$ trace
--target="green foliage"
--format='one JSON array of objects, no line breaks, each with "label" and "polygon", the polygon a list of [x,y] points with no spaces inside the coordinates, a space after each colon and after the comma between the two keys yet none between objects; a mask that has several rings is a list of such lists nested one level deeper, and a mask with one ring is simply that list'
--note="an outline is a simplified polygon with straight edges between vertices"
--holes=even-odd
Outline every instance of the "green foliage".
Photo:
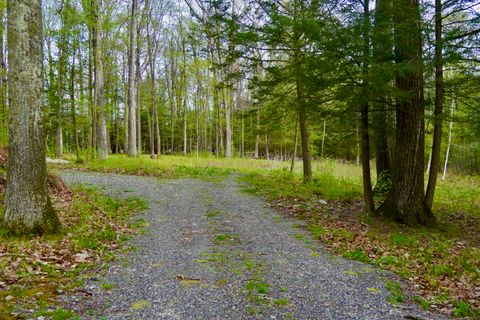
[{"label": "green foliage", "polygon": [[[457,317],[467,317],[474,316],[475,313],[472,310],[468,304],[463,301],[458,301],[455,306],[454,315]],[[479,315],[478,311],[477,314],[478,315]]]},{"label": "green foliage", "polygon": [[363,250],[357,248],[356,250],[350,251],[344,253],[343,256],[350,259],[368,263],[372,262],[371,261],[370,259]]}]

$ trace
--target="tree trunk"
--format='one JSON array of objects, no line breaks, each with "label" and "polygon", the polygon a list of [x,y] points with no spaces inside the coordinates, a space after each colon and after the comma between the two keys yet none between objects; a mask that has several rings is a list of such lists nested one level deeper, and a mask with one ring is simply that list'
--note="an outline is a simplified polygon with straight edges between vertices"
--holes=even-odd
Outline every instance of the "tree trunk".
[{"label": "tree trunk", "polygon": [[438,174],[440,167],[440,156],[443,127],[443,108],[444,92],[443,69],[443,50],[442,27],[442,0],[435,0],[435,80],[435,91],[434,128],[431,155],[431,159],[429,163],[429,176],[425,198],[426,204],[429,209],[431,209],[433,204],[435,190]]},{"label": "tree trunk", "polygon": [[66,37],[67,29],[66,23],[65,4],[62,0],[60,12],[61,18],[60,43],[59,47],[58,70],[57,93],[57,101],[56,130],[56,157],[61,158],[63,155],[63,132],[62,128],[63,112],[62,108],[63,104],[64,88],[64,82],[66,59],[66,51],[67,41]]},{"label": "tree trunk", "polygon": [[136,43],[135,66],[135,78],[134,83],[135,89],[136,95],[135,93],[136,105],[136,126],[137,148],[137,154],[142,154],[143,151],[142,146],[141,123],[141,115],[140,92],[141,73],[140,66],[140,43],[139,45],[140,39],[140,25],[136,18],[135,20],[137,21],[136,26]]},{"label": "tree trunk", "polygon": [[135,67],[134,52],[137,45],[136,42],[136,37],[137,21],[136,16],[137,4],[137,0],[132,0],[130,22],[130,39],[128,59],[128,124],[128,149],[127,151],[129,156],[133,157],[137,155],[137,139],[136,132],[137,134],[136,121],[136,100],[135,73]]},{"label": "tree trunk", "polygon": [[373,95],[376,101],[373,104],[373,110],[372,115],[374,134],[375,154],[377,178],[376,192],[380,190],[384,191],[388,191],[391,177],[391,165],[389,139],[389,125],[387,115],[388,96],[389,92],[388,87],[393,78],[385,69],[390,68],[390,64],[393,60],[393,29],[391,0],[378,0],[376,3],[374,23],[372,38],[373,62],[375,77],[379,82],[372,85],[377,91]]},{"label": "tree trunk", "polygon": [[259,143],[260,139],[259,135],[260,127],[260,111],[258,108],[256,111],[256,130],[255,145],[254,158],[257,159],[259,158]]},{"label": "tree trunk", "polygon": [[265,146],[266,160],[269,160],[270,156],[269,158],[269,146],[268,133],[266,133],[265,136]]},{"label": "tree trunk", "polygon": [[103,60],[102,42],[100,28],[101,25],[100,20],[100,5],[99,0],[94,0],[94,6],[95,24],[94,26],[92,43],[94,52],[95,94],[95,105],[97,120],[96,137],[97,135],[97,148],[100,159],[107,159],[109,154],[107,136],[107,129],[105,115],[105,94],[104,83]]},{"label": "tree trunk", "polygon": [[225,157],[227,158],[231,158],[232,154],[231,150],[232,142],[231,121],[231,106],[229,96],[229,92],[228,88],[224,88],[224,94],[225,116],[225,134],[226,132],[225,141]]},{"label": "tree trunk", "polygon": [[70,75],[70,99],[72,118],[72,130],[73,132],[74,148],[77,161],[79,158],[80,160],[79,145],[77,129],[76,117],[75,96],[75,85],[74,87],[75,81],[75,49],[73,53],[73,54],[71,70]]},{"label": "tree trunk", "polygon": [[453,117],[455,106],[455,97],[452,97],[452,103],[450,113],[450,118],[448,138],[447,147],[445,158],[444,168],[442,178],[442,180],[445,180],[447,174],[448,162],[450,153],[452,136],[453,122]]},{"label": "tree trunk", "polygon": [[369,0],[364,0],[363,43],[362,82],[361,117],[360,125],[361,141],[361,153],[363,185],[363,189],[365,205],[366,208],[369,213],[375,213],[375,207],[371,181],[370,162],[370,150],[369,127],[369,109],[368,96],[369,98],[368,86],[370,51],[370,45],[369,41],[370,33],[370,23]]},{"label": "tree trunk", "polygon": [[47,190],[47,171],[45,157],[45,141],[43,123],[43,91],[42,24],[42,9],[40,0],[8,0],[8,56],[9,66],[8,75],[9,83],[8,90],[10,102],[9,127],[9,151],[5,205],[4,224],[13,232],[22,234],[34,232],[38,233],[59,231],[60,222],[51,205]]},{"label": "tree trunk", "polygon": [[155,125],[157,121],[156,116],[156,99],[155,76],[155,62],[154,51],[152,41],[149,36],[147,39],[148,43],[148,55],[150,71],[150,80],[151,102],[151,120],[149,125],[150,145],[150,155],[152,159],[156,158],[155,147]]},{"label": "tree trunk", "polygon": [[397,98],[396,109],[396,136],[395,153],[392,180],[392,187],[385,201],[380,208],[379,212],[401,223],[411,225],[432,223],[435,219],[432,212],[426,205],[424,193],[424,110],[423,77],[422,44],[420,25],[420,12],[418,0],[395,0],[397,14],[394,21],[395,35],[395,54],[398,67],[395,78],[397,90],[400,94]]},{"label": "tree trunk", "polygon": [[324,148],[325,144],[326,128],[326,119],[324,119],[323,124],[323,130],[321,146],[321,159],[324,159]]},{"label": "tree trunk", "polygon": [[294,143],[292,155],[290,170],[290,173],[293,173],[294,168],[295,160],[297,153],[297,149],[298,131],[298,121],[299,123],[298,116],[295,123],[295,124]]},{"label": "tree trunk", "polygon": [[7,10],[3,6],[0,9],[0,45],[0,94],[1,116],[0,121],[1,125],[0,134],[0,144],[7,143],[3,139],[7,137],[8,127],[7,97],[6,96],[6,62],[4,50],[5,50],[4,39],[5,30],[3,21]]}]

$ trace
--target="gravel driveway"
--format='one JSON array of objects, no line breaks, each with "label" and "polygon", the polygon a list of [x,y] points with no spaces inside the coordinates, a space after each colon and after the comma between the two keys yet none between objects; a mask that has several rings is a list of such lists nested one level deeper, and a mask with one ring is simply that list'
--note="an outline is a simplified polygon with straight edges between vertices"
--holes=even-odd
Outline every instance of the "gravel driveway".
[{"label": "gravel driveway", "polygon": [[[261,199],[241,192],[241,188],[232,176],[221,182],[208,182],[196,179],[164,180],[148,177],[66,171],[60,174],[66,183],[98,186],[98,190],[111,196],[128,197],[136,196],[147,200],[149,209],[140,216],[146,221],[145,232],[129,242],[135,249],[121,255],[119,261],[112,265],[105,277],[87,281],[86,289],[94,295],[84,301],[80,296],[67,298],[69,306],[89,319],[310,319],[440,319],[440,316],[426,313],[413,306],[393,306],[386,300],[390,294],[386,288],[385,279],[389,275],[368,265],[334,256],[327,252],[297,225],[299,221],[282,217],[267,207]],[[105,283],[114,288],[105,291]]]}]

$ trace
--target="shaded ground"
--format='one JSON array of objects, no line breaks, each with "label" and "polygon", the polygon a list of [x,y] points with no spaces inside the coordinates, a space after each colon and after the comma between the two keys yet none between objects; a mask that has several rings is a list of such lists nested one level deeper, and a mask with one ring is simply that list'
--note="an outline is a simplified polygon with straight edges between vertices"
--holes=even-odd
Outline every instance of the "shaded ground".
[{"label": "shaded ground", "polygon": [[131,244],[135,249],[121,257],[118,263],[113,264],[105,277],[89,280],[84,289],[91,297],[86,300],[84,294],[67,298],[65,303],[87,318],[130,319],[405,319],[439,319],[440,316],[426,313],[413,306],[392,306],[388,301],[391,294],[386,288],[385,280],[391,276],[366,264],[333,256],[326,252],[303,231],[293,224],[298,221],[284,218],[265,206],[260,199],[243,193],[232,177],[220,183],[189,179],[161,181],[155,178],[69,171],[60,174],[66,183],[93,185],[110,195],[125,197],[143,197],[148,201],[150,209],[141,216],[145,220],[146,232],[132,240]]}]

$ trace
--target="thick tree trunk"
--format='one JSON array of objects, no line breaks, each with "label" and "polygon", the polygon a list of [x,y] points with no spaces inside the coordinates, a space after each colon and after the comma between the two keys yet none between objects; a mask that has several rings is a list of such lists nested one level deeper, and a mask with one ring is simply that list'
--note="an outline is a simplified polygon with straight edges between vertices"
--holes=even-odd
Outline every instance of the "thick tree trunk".
[{"label": "thick tree trunk", "polygon": [[132,0],[131,10],[130,25],[130,39],[128,59],[128,123],[129,121],[128,130],[128,149],[127,151],[128,155],[132,157],[137,155],[137,142],[136,111],[136,102],[135,69],[135,62],[134,55],[135,49],[137,45],[136,40],[137,18],[136,20],[137,0]]},{"label": "thick tree trunk", "polygon": [[397,98],[396,113],[396,139],[392,186],[391,191],[382,205],[379,212],[407,225],[428,224],[434,221],[434,216],[425,203],[424,188],[424,110],[423,77],[422,44],[420,25],[420,13],[418,0],[395,0],[397,14],[394,21],[395,33],[395,53],[398,70],[395,78],[397,90],[401,95]]},{"label": "thick tree trunk", "polygon": [[443,50],[442,27],[442,0],[435,0],[435,80],[435,93],[434,126],[433,139],[430,164],[429,169],[429,176],[425,198],[426,204],[429,209],[431,209],[433,204],[435,190],[439,169],[440,171],[440,156],[442,137],[444,91],[443,70]]},{"label": "thick tree trunk", "polygon": [[5,205],[4,224],[12,231],[16,233],[45,232],[54,232],[60,229],[60,222],[51,205],[47,190],[47,171],[45,157],[45,144],[42,107],[43,102],[42,15],[41,0],[8,0],[8,54],[9,68],[8,73],[9,85],[8,90],[10,102],[9,127],[9,151]]}]

